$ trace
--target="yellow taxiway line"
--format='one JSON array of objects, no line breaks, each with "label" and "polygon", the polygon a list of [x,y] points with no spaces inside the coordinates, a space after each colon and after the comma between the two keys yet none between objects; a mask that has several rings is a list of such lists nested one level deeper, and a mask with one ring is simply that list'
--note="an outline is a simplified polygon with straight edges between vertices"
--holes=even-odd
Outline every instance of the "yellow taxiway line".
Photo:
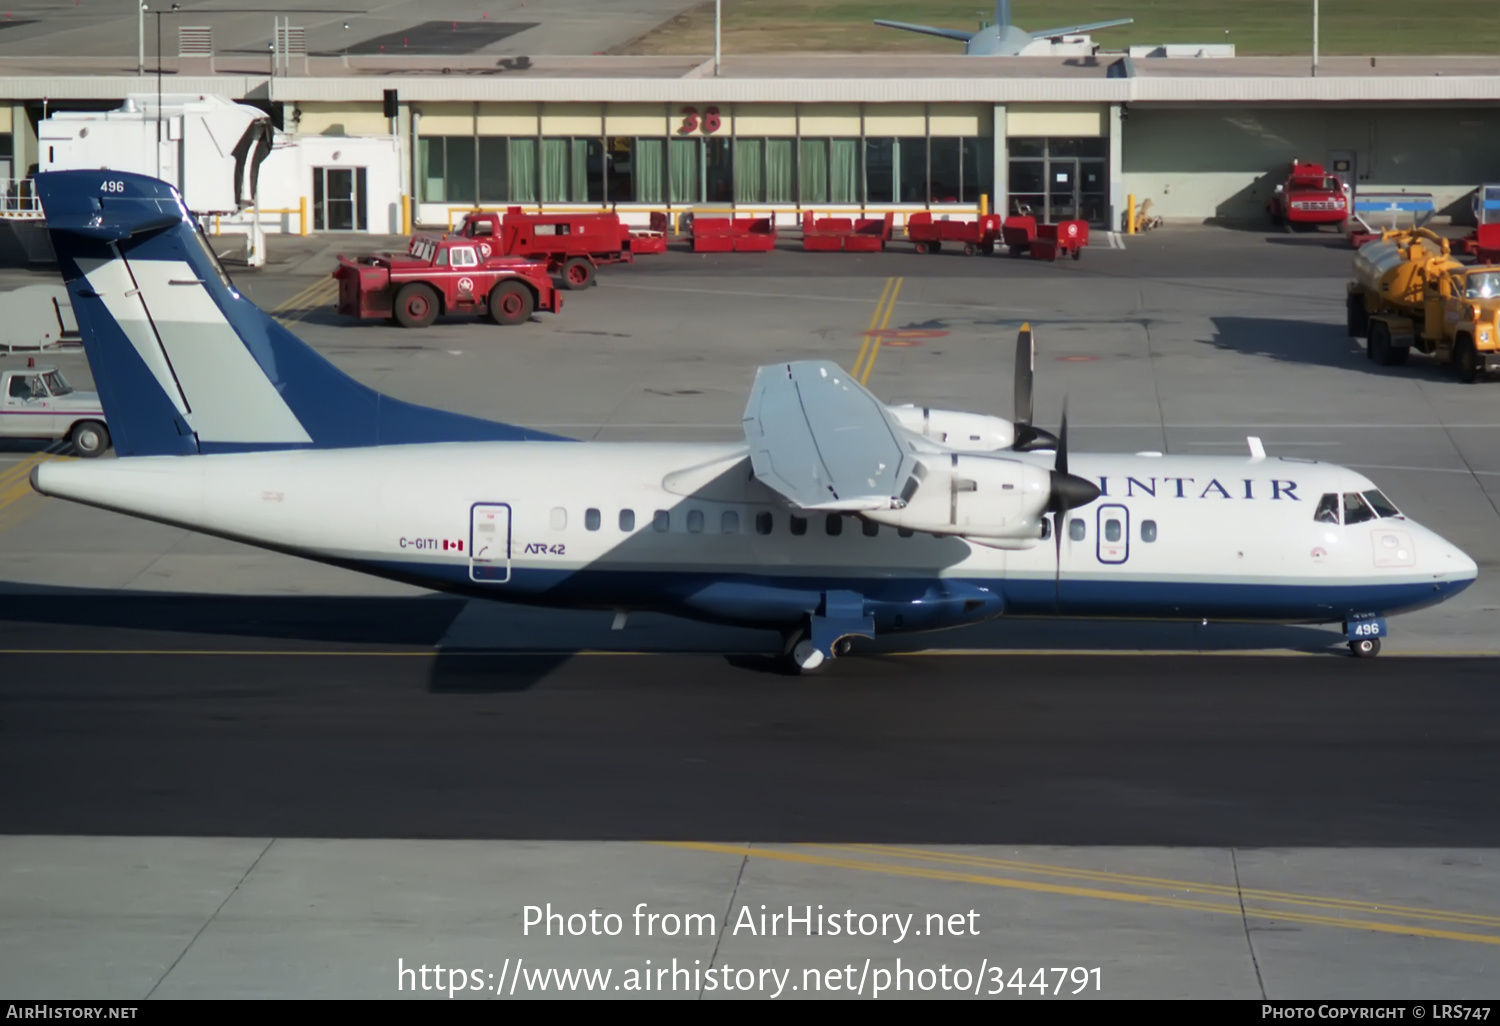
[{"label": "yellow taxiway line", "polygon": [[[1351,918],[1255,906],[1253,900],[1284,904],[1302,904],[1318,908],[1467,925],[1489,926],[1491,917],[1458,918],[1468,914],[1437,910],[1391,909],[1371,903],[1269,892],[1244,891],[1212,885],[1176,885],[1182,888],[1235,899],[1225,902],[1140,893],[992,875],[961,868],[944,868],[814,854],[810,852],[757,848],[740,845],[693,842],[659,842],[667,847],[883,875],[969,884],[1170,909],[1327,926],[1338,928],[1500,946],[1500,934],[1482,934],[1397,922]],[[1065,868],[1025,864],[1024,872],[1048,872],[1061,875]],[[932,858],[925,852],[918,856],[902,854],[905,859]],[[1122,885],[1128,881],[1122,877],[1103,881]]]},{"label": "yellow taxiway line", "polygon": [[905,278],[888,278],[876,306],[868,327],[864,334],[862,345],[851,370],[851,375],[863,385],[868,383],[875,360],[881,348],[881,335],[890,325],[896,299]]}]

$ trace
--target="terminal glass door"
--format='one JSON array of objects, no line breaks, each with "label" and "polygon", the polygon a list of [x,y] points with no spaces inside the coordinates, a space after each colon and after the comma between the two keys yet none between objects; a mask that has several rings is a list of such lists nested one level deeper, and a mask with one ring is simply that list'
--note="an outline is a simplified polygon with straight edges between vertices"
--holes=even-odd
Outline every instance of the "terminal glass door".
[{"label": "terminal glass door", "polygon": [[1013,138],[1008,140],[1009,160],[1009,214],[1033,216],[1046,224],[1073,219],[1084,220],[1095,226],[1106,227],[1108,203],[1107,165],[1107,139],[1100,137],[1084,138]]},{"label": "terminal glass door", "polygon": [[367,231],[366,195],[366,168],[315,167],[313,171],[313,229],[317,231]]}]

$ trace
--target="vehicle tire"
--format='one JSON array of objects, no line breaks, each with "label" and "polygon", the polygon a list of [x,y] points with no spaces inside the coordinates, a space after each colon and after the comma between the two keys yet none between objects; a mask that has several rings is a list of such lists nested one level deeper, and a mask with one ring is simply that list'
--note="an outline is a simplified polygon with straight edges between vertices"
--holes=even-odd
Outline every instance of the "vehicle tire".
[{"label": "vehicle tire", "polygon": [[1391,349],[1389,329],[1388,325],[1383,322],[1373,322],[1370,327],[1367,349],[1367,356],[1379,366],[1388,366],[1391,362]]},{"label": "vehicle tire", "polygon": [[439,304],[436,292],[430,286],[420,283],[409,283],[401,288],[397,294],[394,307],[396,320],[405,328],[425,328],[433,323],[439,311]]},{"label": "vehicle tire", "polygon": [[1009,256],[1013,258],[1019,258],[1022,254],[1024,248],[1017,246],[1009,246],[1008,249]]},{"label": "vehicle tire", "polygon": [[584,257],[575,257],[568,259],[561,267],[561,278],[564,288],[575,290],[587,288],[594,281],[595,267],[591,260]]},{"label": "vehicle tire", "polygon": [[1081,246],[1074,249],[1071,254],[1073,261],[1081,260],[1082,248]]},{"label": "vehicle tire", "polygon": [[1349,641],[1348,647],[1355,658],[1372,658],[1378,655],[1381,649],[1381,643],[1379,638],[1362,638]]},{"label": "vehicle tire", "polygon": [[1398,346],[1392,345],[1390,349],[1390,364],[1394,366],[1399,366],[1407,364],[1411,350],[1409,346]]},{"label": "vehicle tire", "polygon": [[975,256],[978,252],[978,247],[972,243],[965,243],[964,245],[963,252],[965,256],[970,257]]},{"label": "vehicle tire", "polygon": [[930,244],[924,241],[919,241],[915,243],[915,252],[920,255],[928,254],[931,250]]},{"label": "vehicle tire", "polygon": [[110,435],[104,424],[92,421],[84,421],[74,425],[70,433],[70,440],[78,456],[84,458],[97,458],[110,448]]},{"label": "vehicle tire", "polygon": [[982,246],[982,252],[986,255],[993,255],[995,251],[995,243],[992,242],[986,243]]},{"label": "vehicle tire", "polygon": [[1478,375],[1478,361],[1477,352],[1471,339],[1467,334],[1459,337],[1452,357],[1456,374],[1460,383],[1473,383]]},{"label": "vehicle tire", "polygon": [[942,245],[940,241],[934,241],[930,243],[930,248],[929,252],[936,253],[940,252],[942,248]]},{"label": "vehicle tire", "polygon": [[1346,318],[1347,334],[1353,338],[1367,338],[1370,328],[1368,313],[1365,308],[1363,296],[1357,293],[1346,294]]},{"label": "vehicle tire", "polygon": [[503,326],[511,326],[527,322],[533,313],[535,301],[531,290],[521,282],[512,280],[498,283],[489,295],[489,314],[494,323]]}]

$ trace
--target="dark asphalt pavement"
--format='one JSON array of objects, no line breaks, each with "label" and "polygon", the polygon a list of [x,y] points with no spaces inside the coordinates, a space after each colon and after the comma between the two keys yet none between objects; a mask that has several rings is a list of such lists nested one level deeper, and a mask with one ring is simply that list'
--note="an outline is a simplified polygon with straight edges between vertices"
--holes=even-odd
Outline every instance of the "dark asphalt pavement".
[{"label": "dark asphalt pavement", "polygon": [[38,599],[30,615],[12,598],[0,617],[0,833],[575,839],[661,839],[1029,844],[1304,846],[1500,846],[1500,660],[1335,657],[853,656],[816,678],[785,677],[755,656],[435,654],[428,647],[458,608],[451,600],[233,600],[193,602],[194,614],[163,619],[159,605],[87,625],[60,623]]}]

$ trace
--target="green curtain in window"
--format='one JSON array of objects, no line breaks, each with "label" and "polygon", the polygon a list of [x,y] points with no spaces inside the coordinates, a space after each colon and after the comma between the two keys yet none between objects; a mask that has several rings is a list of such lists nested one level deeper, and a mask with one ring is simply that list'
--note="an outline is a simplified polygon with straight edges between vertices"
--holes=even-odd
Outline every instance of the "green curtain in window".
[{"label": "green curtain in window", "polygon": [[445,138],[446,160],[446,200],[450,203],[473,203],[477,200],[476,162],[476,140],[471,136],[454,136]]},{"label": "green curtain in window", "polygon": [[509,199],[508,178],[508,140],[503,137],[480,137],[479,142],[479,159],[480,165],[479,198],[481,202],[502,203]]},{"label": "green curtain in window", "polygon": [[635,143],[635,192],[634,201],[645,203],[658,203],[663,201],[666,195],[664,169],[664,139],[638,138]]},{"label": "green curtain in window", "polygon": [[763,165],[764,161],[763,140],[757,139],[740,138],[734,140],[734,170],[735,198],[737,203],[758,203],[764,201]]},{"label": "green curtain in window", "polygon": [[698,156],[700,147],[698,139],[670,139],[670,199],[672,203],[693,203],[701,201],[701,194]]},{"label": "green curtain in window", "polygon": [[795,166],[793,139],[767,139],[766,144],[766,201],[773,203],[788,203],[795,202]]},{"label": "green curtain in window", "polygon": [[801,139],[799,177],[800,199],[803,206],[828,202],[828,140],[822,139]]},{"label": "green curtain in window", "polygon": [[831,143],[830,177],[831,181],[830,200],[835,203],[856,203],[860,202],[859,189],[860,184],[859,151],[859,139],[833,139]]},{"label": "green curtain in window", "polygon": [[509,140],[509,201],[513,203],[534,203],[537,199],[536,161],[537,154],[536,139],[528,137],[514,137]]},{"label": "green curtain in window", "polygon": [[443,137],[426,137],[418,139],[418,163],[419,199],[423,202],[433,202],[440,203],[446,201]]},{"label": "green curtain in window", "polygon": [[542,139],[542,165],[541,174],[542,184],[541,197],[543,202],[566,202],[569,198],[569,140],[564,138]]},{"label": "green curtain in window", "polygon": [[588,160],[590,139],[572,139],[570,167],[571,175],[569,201],[576,203],[588,202]]}]

